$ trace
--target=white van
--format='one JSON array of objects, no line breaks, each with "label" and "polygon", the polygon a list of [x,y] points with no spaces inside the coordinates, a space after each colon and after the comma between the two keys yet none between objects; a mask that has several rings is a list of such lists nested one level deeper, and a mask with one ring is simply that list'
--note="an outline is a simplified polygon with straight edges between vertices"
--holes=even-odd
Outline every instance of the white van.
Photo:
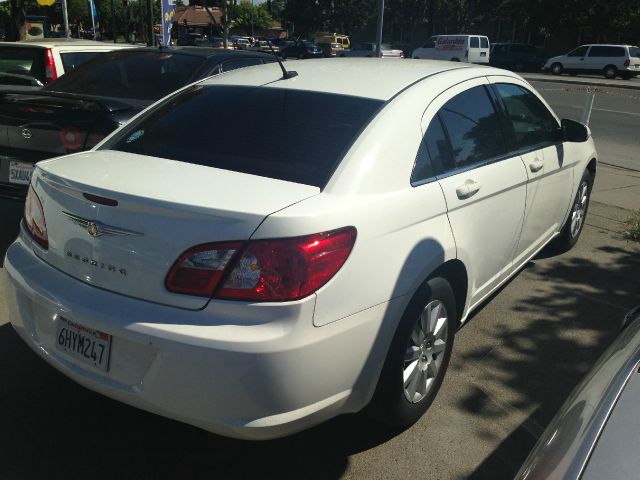
[{"label": "white van", "polygon": [[422,47],[415,49],[411,58],[418,59],[427,59],[446,60],[482,64],[489,64],[489,52],[490,46],[488,37],[477,35],[439,35],[431,37]]}]

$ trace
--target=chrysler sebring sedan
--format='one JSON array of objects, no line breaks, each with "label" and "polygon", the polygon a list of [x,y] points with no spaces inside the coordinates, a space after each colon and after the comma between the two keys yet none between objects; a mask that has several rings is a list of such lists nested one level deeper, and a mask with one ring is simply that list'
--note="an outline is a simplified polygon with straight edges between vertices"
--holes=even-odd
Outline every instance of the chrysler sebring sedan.
[{"label": "chrysler sebring sedan", "polygon": [[[6,253],[10,322],[28,345],[54,367],[86,387],[136,407],[232,437],[263,440],[293,433],[340,414],[366,409],[382,422],[400,429],[418,420],[434,399],[447,369],[456,330],[476,308],[550,241],[558,252],[572,248],[582,231],[596,168],[596,152],[587,126],[559,119],[530,85],[515,74],[493,68],[432,61],[408,62],[384,59],[331,59],[295,65],[297,76],[273,63],[231,72],[186,87],[148,108],[90,151],[39,162],[32,176],[20,236]],[[249,117],[262,126],[250,132],[235,127]]]}]

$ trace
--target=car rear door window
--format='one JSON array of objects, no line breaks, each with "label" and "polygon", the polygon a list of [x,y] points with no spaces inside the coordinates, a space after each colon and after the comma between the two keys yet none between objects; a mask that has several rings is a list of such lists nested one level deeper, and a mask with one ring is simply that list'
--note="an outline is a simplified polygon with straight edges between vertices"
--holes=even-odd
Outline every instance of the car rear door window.
[{"label": "car rear door window", "polygon": [[477,86],[463,92],[449,100],[439,111],[439,116],[451,143],[453,160],[455,168],[462,168],[498,157],[506,153],[506,147],[499,117],[484,86]]},{"label": "car rear door window", "polygon": [[222,65],[222,73],[245,67],[258,65],[263,64],[261,60],[257,58],[239,58],[225,61]]},{"label": "car rear door window", "polygon": [[509,122],[513,129],[515,137],[515,148],[524,149],[538,145],[554,143],[558,137],[559,125],[554,117],[535,95],[524,88],[513,84],[496,84],[494,88],[504,105]]},{"label": "car rear door window", "polygon": [[417,154],[411,179],[412,184],[420,183],[441,173],[453,169],[453,164],[451,147],[448,139],[443,129],[439,117],[436,115],[432,120],[422,141]]},{"label": "car rear door window", "polygon": [[[382,105],[384,101],[359,97],[272,87],[229,86],[225,85],[194,85],[163,103],[127,127],[103,148],[163,158],[316,186],[323,188],[351,144]],[[256,125],[249,134],[236,126],[246,123],[248,118]]]},{"label": "car rear door window", "polygon": [[487,37],[480,37],[480,40],[481,48],[489,48],[489,42]]},{"label": "car rear door window", "polygon": [[479,48],[479,38],[477,37],[470,37],[470,48]]}]

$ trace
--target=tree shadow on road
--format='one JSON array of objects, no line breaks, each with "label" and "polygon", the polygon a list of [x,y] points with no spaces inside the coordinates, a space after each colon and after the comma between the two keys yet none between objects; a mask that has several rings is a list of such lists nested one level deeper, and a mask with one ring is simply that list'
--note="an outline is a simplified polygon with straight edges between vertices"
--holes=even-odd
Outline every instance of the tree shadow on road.
[{"label": "tree shadow on road", "polygon": [[617,335],[623,316],[627,310],[640,303],[640,255],[636,247],[604,246],[591,252],[594,258],[568,254],[547,262],[542,254],[524,274],[532,277],[528,284],[536,287],[510,307],[517,312],[518,322],[512,324],[508,318],[494,318],[487,323],[486,314],[480,330],[491,333],[498,343],[488,347],[482,345],[463,353],[463,363],[471,364],[476,371],[474,381],[476,387],[460,403],[459,408],[475,414],[494,418],[497,423],[509,415],[519,417],[521,423],[475,471],[471,477],[480,479],[513,478],[539,436],[575,386]]}]

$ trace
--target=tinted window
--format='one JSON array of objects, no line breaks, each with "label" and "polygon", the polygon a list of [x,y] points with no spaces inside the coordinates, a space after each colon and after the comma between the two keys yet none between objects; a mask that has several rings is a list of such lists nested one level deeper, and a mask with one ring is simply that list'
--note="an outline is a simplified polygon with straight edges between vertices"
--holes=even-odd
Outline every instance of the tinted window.
[{"label": "tinted window", "polygon": [[453,165],[450,145],[442,127],[439,117],[435,116],[432,120],[422,141],[417,154],[411,179],[412,183],[421,181],[432,177],[448,170],[452,169]]},{"label": "tinted window", "polygon": [[64,68],[65,74],[75,69],[83,63],[96,57],[100,52],[66,52],[61,54],[61,58]]},{"label": "tinted window", "polygon": [[261,60],[256,58],[240,58],[238,59],[234,59],[226,61],[222,64],[222,71],[225,72],[231,71],[240,68],[262,64]]},{"label": "tinted window", "polygon": [[554,142],[556,138],[556,133],[559,127],[556,120],[542,103],[532,93],[521,87],[509,84],[497,84],[495,88],[502,100],[515,133],[516,148],[524,148],[544,143]]},{"label": "tinted window", "polygon": [[23,48],[4,48],[0,47],[0,73],[9,73],[33,76],[43,82],[45,81],[44,74],[44,65],[43,50],[39,49]]},{"label": "tinted window", "polygon": [[202,57],[183,55],[167,52],[127,52],[105,53],[82,65],[70,74],[63,76],[46,88],[51,90],[90,95],[145,99],[151,100],[160,98],[183,86],[193,79],[206,60]]},{"label": "tinted window", "polygon": [[470,89],[458,95],[446,103],[438,113],[447,132],[452,146],[452,151],[455,167],[462,167],[493,158],[505,153],[506,150],[499,120],[492,103],[484,87],[480,86]]},{"label": "tinted window", "polygon": [[485,37],[480,37],[481,48],[489,48],[489,42],[487,38]]},{"label": "tinted window", "polygon": [[640,48],[636,47],[629,47],[629,53],[631,57],[640,57]]},{"label": "tinted window", "polygon": [[479,48],[479,38],[477,37],[470,37],[470,48]]},{"label": "tinted window", "polygon": [[601,46],[592,46],[589,52],[589,57],[621,57],[625,56],[625,52],[623,47]]},{"label": "tinted window", "polygon": [[510,51],[513,53],[534,53],[534,47],[529,45],[513,44],[515,45],[511,45]]},{"label": "tinted window", "polygon": [[[382,101],[350,96],[276,88],[216,85],[212,86],[196,85],[169,100],[123,130],[106,148],[175,160],[323,187],[355,137],[382,105]],[[258,126],[249,134],[236,126],[246,123],[248,117]]]},{"label": "tinted window", "polygon": [[567,56],[574,57],[581,57],[585,56],[589,47],[585,46],[583,46],[574,50],[567,54]]}]

